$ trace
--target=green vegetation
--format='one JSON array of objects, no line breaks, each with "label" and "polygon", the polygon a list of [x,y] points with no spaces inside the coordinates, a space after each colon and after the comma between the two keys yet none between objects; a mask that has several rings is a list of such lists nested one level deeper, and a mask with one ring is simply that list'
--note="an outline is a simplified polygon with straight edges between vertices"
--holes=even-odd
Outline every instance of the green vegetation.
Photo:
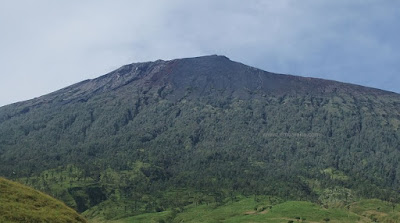
[{"label": "green vegetation", "polygon": [[[256,201],[252,198],[241,198],[240,200],[215,206],[215,204],[203,205],[190,205],[181,210],[175,210],[162,212],[141,214],[136,216],[113,221],[111,223],[128,223],[132,222],[139,223],[152,222],[156,223],[163,222],[202,222],[213,223],[224,222],[231,223],[254,222],[274,222],[278,223],[297,222],[317,222],[350,223],[357,222],[361,223],[366,222],[398,222],[400,213],[398,208],[395,212],[388,208],[388,203],[377,200],[364,200],[351,204],[349,209],[345,207],[339,208],[332,208],[326,209],[310,202],[300,201],[291,201],[275,204],[271,203],[267,198]],[[103,222],[100,220],[93,222]]]},{"label": "green vegetation", "polygon": [[25,223],[44,222],[64,223],[68,222],[72,223],[77,222],[86,222],[86,220],[73,210],[61,202],[45,194],[23,185],[1,178],[0,179],[0,222],[27,222]]},{"label": "green vegetation", "polygon": [[[398,94],[329,81],[273,74],[239,64],[222,57],[200,58],[128,65],[97,79],[82,82],[42,97],[0,108],[0,174],[45,192],[61,200],[90,219],[116,220],[129,217],[148,219],[142,216],[164,217],[168,215],[184,218],[191,209],[218,206],[216,210],[239,197],[255,197],[270,196],[278,200],[282,210],[290,210],[291,201],[318,205],[305,207],[313,210],[318,214],[300,216],[309,221],[322,217],[332,222],[340,218],[339,214],[324,216],[325,210],[342,209],[356,202],[374,198],[394,204],[399,203],[400,177],[400,130],[400,98]],[[271,210],[268,215],[298,221],[283,213],[279,214]],[[244,217],[257,219],[262,217],[256,215]]]}]

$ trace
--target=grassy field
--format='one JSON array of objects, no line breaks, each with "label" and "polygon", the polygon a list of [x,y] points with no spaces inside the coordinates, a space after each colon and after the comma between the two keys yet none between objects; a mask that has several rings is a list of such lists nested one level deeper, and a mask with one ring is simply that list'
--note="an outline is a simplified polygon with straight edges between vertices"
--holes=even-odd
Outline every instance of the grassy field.
[{"label": "grassy field", "polygon": [[23,185],[1,178],[0,179],[0,223],[13,222],[23,222],[27,223],[40,222],[51,222],[57,223],[68,222],[72,223],[79,222],[88,222],[72,209],[68,207],[63,203],[45,194]]},{"label": "grassy field", "polygon": [[[187,222],[222,223],[257,222],[286,223],[307,222],[312,223],[321,222],[346,223],[357,222],[361,223],[372,222],[380,222],[393,223],[400,222],[400,207],[378,199],[366,199],[339,206],[324,206],[305,201],[283,201],[275,197],[268,196],[248,197],[239,196],[232,199],[227,199],[219,203],[214,202],[210,199],[199,205],[192,204],[181,208],[169,209],[160,212],[140,214],[132,217],[122,218],[124,213],[124,200],[108,200],[101,203],[95,208],[90,209],[84,213],[90,222],[97,223],[109,222],[114,223],[150,223]],[[44,221],[53,222],[86,222],[76,212],[68,208],[62,203],[42,193],[16,183],[0,178],[0,222],[40,222]],[[78,170],[71,168],[63,177],[63,183],[57,184],[60,190],[65,189],[65,184],[79,186],[76,181],[80,174]],[[165,193],[165,199],[173,200],[176,196],[187,200],[187,194],[175,190],[175,192]],[[51,172],[46,172],[42,178],[53,176],[56,180],[61,177]],[[333,193],[328,193],[328,198],[332,200]],[[190,192],[191,196],[195,196],[195,192]],[[328,172],[333,175],[338,173]]]},{"label": "grassy field", "polygon": [[[364,200],[350,204],[348,207],[327,209],[313,203],[304,201],[289,201],[277,204],[272,203],[266,199],[257,201],[253,198],[243,198],[234,202],[229,202],[223,205],[217,206],[215,204],[194,206],[194,205],[187,206],[183,211],[173,210],[155,213],[149,213],[123,219],[112,221],[114,223],[143,223],[182,222],[227,223],[254,222],[286,223],[291,222],[295,222],[323,223],[327,222],[334,223],[349,223],[356,222],[360,223],[369,222],[382,222],[393,223],[400,222],[400,207],[394,207],[389,203],[378,200]],[[100,218],[92,222],[102,222]]]}]

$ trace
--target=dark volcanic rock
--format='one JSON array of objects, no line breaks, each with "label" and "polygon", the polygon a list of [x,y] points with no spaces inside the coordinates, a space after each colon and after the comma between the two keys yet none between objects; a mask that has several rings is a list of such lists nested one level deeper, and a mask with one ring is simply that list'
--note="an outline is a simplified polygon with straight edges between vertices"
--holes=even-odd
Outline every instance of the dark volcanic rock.
[{"label": "dark volcanic rock", "polygon": [[[333,81],[272,73],[234,62],[223,56],[213,56],[129,64],[98,78],[81,82],[44,96],[0,108],[0,175],[24,179],[33,186],[58,194],[60,199],[79,207],[81,211],[104,202],[108,202],[116,191],[131,201],[133,193],[150,194],[155,191],[168,191],[184,188],[195,191],[235,190],[239,193],[252,194],[262,193],[276,195],[287,198],[317,200],[317,192],[332,187],[349,188],[360,196],[386,198],[392,196],[400,187],[400,95],[386,91]],[[65,192],[53,191],[56,184],[69,185]],[[101,194],[102,199],[92,199],[92,194]],[[71,183],[69,179],[79,180],[79,187]],[[154,200],[161,199],[154,194]]]}]

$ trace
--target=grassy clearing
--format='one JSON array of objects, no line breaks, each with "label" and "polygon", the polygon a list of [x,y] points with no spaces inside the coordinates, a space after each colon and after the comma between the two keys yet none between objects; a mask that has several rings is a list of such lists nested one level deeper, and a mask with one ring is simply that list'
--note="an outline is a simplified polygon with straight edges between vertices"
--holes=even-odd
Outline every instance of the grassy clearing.
[{"label": "grassy clearing", "polygon": [[332,208],[326,209],[314,203],[303,201],[289,201],[277,204],[272,203],[267,199],[262,199],[257,201],[253,198],[243,198],[234,202],[229,202],[223,205],[218,206],[214,203],[209,205],[192,205],[188,206],[181,212],[171,211],[143,214],[128,218],[113,221],[113,223],[148,222],[184,222],[195,223],[199,222],[210,223],[223,223],[261,222],[278,223],[298,222],[321,223],[329,222],[332,223],[353,223],[382,222],[391,223],[400,222],[400,207],[393,208],[391,204],[383,201],[374,199],[368,200],[361,200],[350,205],[349,208]]},{"label": "grassy clearing", "polygon": [[1,178],[0,179],[0,222],[24,222],[28,223],[33,222],[71,222],[69,223],[78,222],[86,222],[86,220],[73,210],[61,202],[45,194],[23,185]]},{"label": "grassy clearing", "polygon": [[377,199],[370,199],[368,200],[362,200],[358,202],[353,203],[350,207],[350,211],[376,222],[382,222],[395,223],[400,222],[400,209],[399,205],[394,205],[393,203],[387,202],[382,201]]}]

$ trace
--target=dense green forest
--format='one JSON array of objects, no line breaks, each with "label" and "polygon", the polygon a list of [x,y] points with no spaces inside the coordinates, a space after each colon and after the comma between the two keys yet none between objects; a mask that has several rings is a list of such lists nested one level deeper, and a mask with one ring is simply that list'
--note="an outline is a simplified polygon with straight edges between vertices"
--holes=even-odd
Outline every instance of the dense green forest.
[{"label": "dense green forest", "polygon": [[323,207],[343,207],[361,199],[376,198],[394,205],[400,201],[400,95],[374,89],[331,81],[270,73],[240,64],[219,55],[198,58],[130,64],[99,78],[82,82],[41,97],[0,108],[0,174],[36,188],[62,200],[89,218],[113,219],[142,214],[183,209],[189,205],[224,204],[235,201],[239,197],[269,197],[279,203],[291,200],[312,202]]}]

